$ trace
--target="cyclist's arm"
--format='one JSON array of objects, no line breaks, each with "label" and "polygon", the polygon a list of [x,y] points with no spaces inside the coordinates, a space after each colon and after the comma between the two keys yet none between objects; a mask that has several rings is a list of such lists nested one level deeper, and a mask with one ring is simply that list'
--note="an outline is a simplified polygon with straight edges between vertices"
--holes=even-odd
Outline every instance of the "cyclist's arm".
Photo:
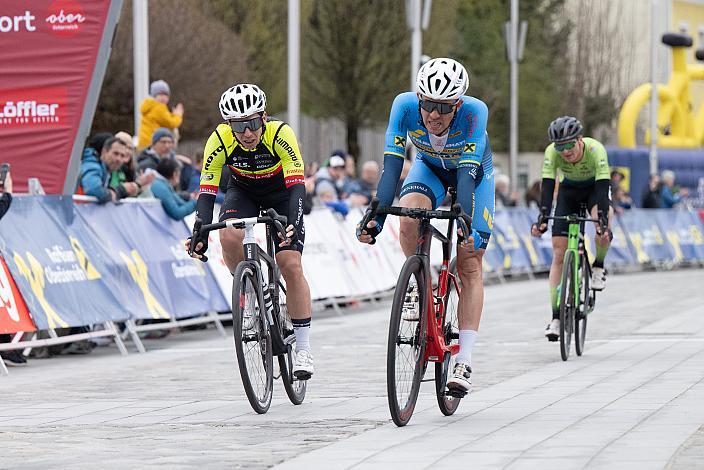
[{"label": "cyclist's arm", "polygon": [[462,105],[468,107],[473,117],[471,126],[467,131],[468,137],[458,162],[457,175],[457,199],[466,214],[472,216],[474,208],[474,193],[476,186],[476,178],[486,151],[491,152],[486,135],[486,129],[488,118],[488,109],[485,103],[475,98],[471,98]]},{"label": "cyclist's arm", "polygon": [[542,180],[541,187],[540,207],[541,213],[545,207],[544,215],[549,215],[552,209],[553,197],[555,186],[556,174],[555,157],[554,144],[550,144],[545,151],[545,156],[541,173]]},{"label": "cyclist's arm", "polygon": [[273,145],[276,153],[281,159],[284,176],[284,180],[286,188],[289,192],[289,204],[287,217],[289,224],[294,226],[296,233],[301,236],[303,228],[303,213],[305,194],[305,172],[303,159],[300,152],[296,137],[290,125],[283,123],[276,133]]},{"label": "cyclist's arm", "polygon": [[597,209],[602,213],[603,217],[608,217],[609,209],[611,202],[611,197],[610,170],[607,153],[602,144],[596,141],[591,141],[589,147],[589,151],[593,153],[595,157],[595,187],[597,203]]},{"label": "cyclist's arm", "polygon": [[211,223],[213,216],[213,208],[218,189],[222,168],[224,164],[226,156],[226,146],[222,136],[230,129],[227,125],[221,124],[210,136],[205,144],[203,165],[200,180],[200,191],[196,207],[196,217],[202,220],[205,225]]},{"label": "cyclist's arm", "polygon": [[[400,94],[395,98],[390,111],[389,122],[386,132],[385,141],[383,171],[377,189],[377,196],[380,206],[390,206],[393,202],[405,159],[407,132],[408,127],[404,118],[409,114],[408,110],[414,100],[406,94]],[[375,219],[381,229],[387,216],[380,216]]]}]

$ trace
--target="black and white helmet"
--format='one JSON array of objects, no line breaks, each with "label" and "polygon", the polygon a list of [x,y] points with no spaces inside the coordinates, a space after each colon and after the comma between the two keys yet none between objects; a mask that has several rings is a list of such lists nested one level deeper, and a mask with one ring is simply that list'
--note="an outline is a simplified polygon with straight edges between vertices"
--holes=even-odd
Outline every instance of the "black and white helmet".
[{"label": "black and white helmet", "polygon": [[549,140],[552,142],[561,142],[571,140],[583,134],[583,127],[580,121],[574,117],[570,116],[562,116],[555,119],[550,125],[548,131]]},{"label": "black and white helmet", "polygon": [[219,103],[219,109],[224,120],[240,119],[264,111],[266,107],[266,97],[264,93],[258,86],[251,84],[238,84],[225,91],[221,96]]},{"label": "black and white helmet", "polygon": [[416,82],[417,89],[423,95],[433,100],[442,100],[457,99],[464,95],[469,86],[469,77],[465,68],[458,62],[449,58],[436,58],[430,60],[423,65],[418,72]]}]

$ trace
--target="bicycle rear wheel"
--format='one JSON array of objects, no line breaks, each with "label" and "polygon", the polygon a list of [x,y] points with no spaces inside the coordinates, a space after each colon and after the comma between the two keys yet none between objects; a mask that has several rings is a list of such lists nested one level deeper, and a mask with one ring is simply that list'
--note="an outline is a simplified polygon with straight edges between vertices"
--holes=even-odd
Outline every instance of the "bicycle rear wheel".
[{"label": "bicycle rear wheel", "polygon": [[[418,395],[425,364],[427,306],[426,275],[422,261],[418,256],[411,256],[406,261],[400,273],[393,300],[390,323],[387,350],[387,393],[390,412],[396,426],[406,426],[412,415]],[[403,309],[407,310],[415,308],[418,313],[417,320],[404,320]]]},{"label": "bicycle rear wheel", "polygon": [[575,349],[578,356],[583,354],[585,342],[588,316],[591,301],[590,280],[591,275],[588,257],[585,255],[581,257],[581,280],[579,306],[576,310],[575,319]]},{"label": "bicycle rear wheel", "polygon": [[574,325],[574,252],[568,251],[565,256],[561,281],[560,306],[560,349],[562,360],[566,361],[569,357],[571,345],[571,341]]},{"label": "bicycle rear wheel", "polygon": [[[459,345],[459,332],[458,313],[460,286],[456,268],[456,258],[451,263],[449,269],[447,292],[444,298],[444,314],[442,326],[442,331],[445,343],[449,347]],[[439,407],[441,411],[444,415],[449,416],[455,412],[459,405],[461,398],[448,395],[446,388],[448,377],[452,370],[454,365],[454,357],[446,352],[446,356],[442,362],[435,362],[435,375],[436,395]]]},{"label": "bicycle rear wheel", "polygon": [[267,412],[271,404],[273,387],[273,362],[271,338],[266,319],[261,288],[255,267],[250,262],[241,262],[238,266],[234,276],[232,309],[233,315],[233,330],[239,369],[245,391],[251,406],[258,413],[262,414]]},{"label": "bicycle rear wheel", "polygon": [[293,328],[291,320],[287,310],[285,285],[282,280],[279,280],[279,317],[277,323],[280,333],[288,349],[286,354],[278,356],[279,368],[280,368],[282,381],[289,400],[295,405],[300,405],[303,401],[305,397],[307,385],[307,381],[297,379],[293,374],[293,368],[295,360],[295,350],[296,342]]}]

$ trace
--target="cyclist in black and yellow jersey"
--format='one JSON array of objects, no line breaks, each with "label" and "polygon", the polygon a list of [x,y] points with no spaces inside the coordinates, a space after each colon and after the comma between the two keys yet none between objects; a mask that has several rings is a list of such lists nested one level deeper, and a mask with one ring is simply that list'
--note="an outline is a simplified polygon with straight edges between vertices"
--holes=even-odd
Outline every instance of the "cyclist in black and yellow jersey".
[{"label": "cyclist in black and yellow jersey", "polygon": [[[557,170],[561,172],[555,211],[555,216],[563,216],[578,213],[582,203],[586,203],[592,217],[600,219],[595,239],[596,249],[596,257],[593,263],[591,289],[601,290],[605,287],[606,275],[603,262],[612,240],[610,225],[612,215],[610,187],[610,172],[606,150],[602,144],[594,139],[583,136],[583,127],[579,120],[570,116],[562,116],[554,120],[549,126],[548,133],[551,143],[546,149],[542,170],[541,211],[538,222],[531,227],[532,236],[538,237],[547,230],[547,223],[542,218],[549,215],[551,210]],[[568,223],[564,220],[553,221],[552,236],[553,255],[549,278],[552,312],[552,319],[545,331],[545,336],[551,341],[556,341],[559,337],[559,297],[557,291],[561,276],[565,251],[567,247]],[[608,227],[602,233],[601,226]]]},{"label": "cyclist in black and yellow jersey", "polygon": [[[301,260],[305,236],[303,217],[303,203],[305,195],[304,165],[295,134],[290,126],[284,122],[268,119],[266,112],[266,96],[258,86],[249,84],[237,84],[222,94],[219,104],[221,115],[226,122],[217,126],[208,139],[205,148],[196,216],[206,225],[212,221],[214,204],[223,166],[227,165],[232,172],[218,220],[258,216],[260,210],[271,208],[288,217],[287,238],[276,247],[276,259],[287,286],[287,308],[292,320],[296,339],[296,357],[293,374],[300,379],[307,379],[313,374],[314,368],[309,339],[311,316],[311,300],[310,289],[303,272]],[[239,262],[244,259],[243,245],[244,231],[239,229],[220,230],[223,255],[227,267],[234,273]],[[200,259],[208,248],[207,237],[197,241],[193,256]]]}]

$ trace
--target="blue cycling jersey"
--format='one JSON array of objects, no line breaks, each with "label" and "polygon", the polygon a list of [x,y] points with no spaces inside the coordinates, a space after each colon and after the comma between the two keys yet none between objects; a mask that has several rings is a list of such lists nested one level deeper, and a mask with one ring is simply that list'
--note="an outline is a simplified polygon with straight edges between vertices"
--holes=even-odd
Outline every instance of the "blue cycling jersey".
[{"label": "blue cycling jersey", "polygon": [[[474,220],[486,219],[487,229],[486,236],[482,236],[485,248],[491,229],[493,215],[493,173],[491,153],[486,134],[488,111],[486,104],[475,97],[461,96],[462,103],[443,136],[432,136],[425,127],[421,117],[418,98],[415,93],[407,92],[397,96],[393,102],[386,134],[384,157],[384,170],[378,186],[377,196],[381,206],[390,205],[394,198],[405,156],[407,137],[417,150],[416,162],[437,170],[431,173],[415,172],[419,178],[413,179],[414,186],[408,192],[419,192],[428,196],[435,207],[441,202],[442,183],[435,181],[432,175],[446,173],[456,183],[457,199],[466,213],[474,214],[475,188],[488,176],[492,181],[485,183],[482,193],[487,192],[486,197],[482,197],[481,215]],[[381,216],[376,219],[382,227],[385,218]]]},{"label": "blue cycling jersey", "polygon": [[397,96],[393,103],[386,133],[384,153],[404,157],[407,135],[416,148],[418,156],[426,163],[445,169],[455,169],[459,167],[475,165],[481,165],[485,144],[485,135],[488,117],[488,109],[485,103],[476,98],[468,96],[461,96],[463,103],[457,112],[447,132],[447,140],[442,148],[434,148],[429,134],[422,121],[420,113],[417,95],[411,92],[406,92]]}]

